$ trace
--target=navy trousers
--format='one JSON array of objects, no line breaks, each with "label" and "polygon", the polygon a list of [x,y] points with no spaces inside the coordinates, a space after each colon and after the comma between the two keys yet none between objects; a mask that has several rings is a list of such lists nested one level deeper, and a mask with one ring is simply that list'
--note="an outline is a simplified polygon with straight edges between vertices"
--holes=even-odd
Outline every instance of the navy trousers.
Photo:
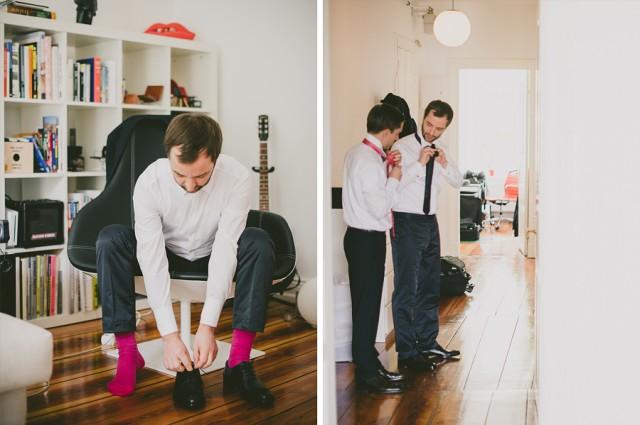
[{"label": "navy trousers", "polygon": [[437,219],[433,216],[394,212],[395,236],[392,240],[392,250],[394,269],[394,290],[392,300],[392,307],[397,351],[400,359],[405,359],[417,356],[420,351],[425,351],[435,346],[439,328],[440,270],[440,240]]},{"label": "navy trousers", "polygon": [[367,231],[349,227],[345,233],[344,242],[344,248],[348,264],[352,309],[352,349],[353,361],[356,366],[356,380],[366,380],[376,375],[379,364],[377,351],[375,347],[375,339],[378,325],[383,284],[386,250],[386,239],[385,232]]},{"label": "navy trousers", "polygon": [[[107,333],[130,332],[135,330],[135,304],[134,277],[142,275],[136,256],[136,238],[132,228],[121,225],[111,225],[104,228],[99,234],[96,247],[98,278],[101,292],[103,332]],[[273,243],[270,237],[264,230],[257,228],[245,228],[238,242],[237,263],[235,278],[236,284],[233,309],[233,328],[243,329],[255,332],[263,332],[266,317],[266,305],[271,287],[275,257]],[[182,258],[167,250],[169,270],[175,270],[207,273],[209,256],[192,261]]]}]

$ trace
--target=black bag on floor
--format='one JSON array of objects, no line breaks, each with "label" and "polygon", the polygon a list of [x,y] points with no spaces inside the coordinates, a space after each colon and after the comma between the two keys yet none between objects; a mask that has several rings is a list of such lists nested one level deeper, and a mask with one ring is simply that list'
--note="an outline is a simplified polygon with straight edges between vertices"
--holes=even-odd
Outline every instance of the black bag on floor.
[{"label": "black bag on floor", "polygon": [[471,276],[466,271],[464,262],[458,258],[450,256],[441,257],[441,271],[440,275],[441,281],[441,297],[457,296],[469,293],[473,290],[475,285],[470,282]]},{"label": "black bag on floor", "polygon": [[480,231],[480,227],[476,223],[471,221],[471,219],[466,218],[460,220],[460,241],[475,241],[479,240]]}]

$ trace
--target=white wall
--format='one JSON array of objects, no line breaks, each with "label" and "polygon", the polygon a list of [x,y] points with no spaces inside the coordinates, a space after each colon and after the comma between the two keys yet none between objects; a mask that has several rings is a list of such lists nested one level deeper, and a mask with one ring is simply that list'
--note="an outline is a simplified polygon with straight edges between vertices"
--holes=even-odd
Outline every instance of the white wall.
[{"label": "white wall", "polygon": [[[505,180],[510,170],[519,170],[521,176],[525,175],[524,165],[527,131],[527,112],[528,98],[527,93],[529,77],[527,70],[501,69],[465,69],[460,72],[459,99],[458,113],[463,119],[458,119],[459,167],[463,173],[469,170],[476,172],[485,172],[488,196],[503,197]],[[503,207],[503,211],[515,211],[515,201]],[[496,123],[496,115],[500,116],[499,123]]]},{"label": "white wall", "polygon": [[[441,139],[441,143],[448,151],[450,157],[458,158],[458,132],[457,125],[460,118],[457,95],[458,80],[457,71],[461,68],[505,68],[505,62],[524,61],[534,61],[537,57],[537,0],[457,0],[454,7],[466,13],[471,23],[471,36],[465,44],[456,48],[449,48],[439,44],[432,33],[432,27],[428,28],[429,34],[422,33],[419,37],[422,44],[420,57],[421,83],[420,110],[413,114],[420,118],[425,107],[432,99],[440,99],[450,103],[454,110],[454,120]],[[450,188],[441,192],[438,216],[441,235],[441,244],[443,255],[458,255],[459,237],[458,223],[459,209],[458,192]],[[436,14],[451,7],[451,2],[437,0],[427,2],[433,6]],[[500,113],[496,113],[495,120],[498,126],[501,119]]]},{"label": "white wall", "polygon": [[[394,92],[396,79],[397,55],[397,36],[410,38],[412,31],[412,20],[408,9],[400,2],[385,0],[328,0],[330,20],[329,24],[330,66],[330,118],[331,124],[329,138],[331,145],[331,185],[342,187],[343,160],[347,150],[355,144],[360,142],[366,134],[366,118],[369,110],[389,92]],[[340,211],[332,214],[333,219],[331,225],[325,226],[325,234],[331,233],[333,240],[333,275],[347,276],[347,267],[342,244],[345,228]]]},{"label": "white wall", "polygon": [[[247,166],[258,166],[257,116],[266,113],[270,118],[269,163],[277,169],[270,177],[270,190],[271,210],[284,216],[292,229],[298,254],[297,267],[303,277],[316,276],[316,103],[316,2],[312,0],[247,0],[239,1],[217,0],[175,0],[174,4],[174,18],[195,33],[200,41],[219,46],[219,117],[224,136],[223,151],[237,158]],[[258,205],[257,197],[258,177],[255,173],[255,198],[254,208]]]},{"label": "white wall", "polygon": [[634,225],[636,213],[640,208],[638,181],[638,158],[640,154],[640,121],[637,117],[639,93],[640,59],[636,53],[640,40],[640,2],[618,0],[614,1],[542,0],[540,11],[540,130],[539,255],[537,271],[537,284],[539,417],[541,425],[570,424],[638,424],[637,378],[640,374],[640,345],[638,334],[640,288],[637,268],[640,227]]},{"label": "white wall", "polygon": [[[449,102],[457,112],[457,68],[462,64],[490,67],[499,62],[516,59],[535,59],[537,55],[537,2],[532,0],[505,1],[501,0],[474,1],[460,0],[454,5],[467,13],[472,25],[472,34],[466,44],[458,48],[448,48],[440,45],[432,34],[425,34],[421,23],[412,17],[409,8],[401,1],[379,0],[332,0],[330,4],[331,12],[331,65],[332,75],[331,90],[333,94],[331,101],[332,185],[341,186],[342,160],[347,149],[361,138],[365,128],[366,115],[371,106],[395,87],[396,45],[398,37],[412,41],[418,39],[422,47],[416,47],[417,64],[421,80],[419,109],[411,112],[419,123],[424,109],[429,101],[438,98]],[[460,207],[456,190],[446,190],[441,193],[439,216],[443,255],[458,255],[459,231],[456,225]],[[454,159],[458,156],[456,117],[441,141]],[[451,5],[449,1],[430,1],[437,14]]]},{"label": "white wall", "polygon": [[[316,72],[316,0],[239,0],[99,0],[97,13],[92,25],[142,32],[153,23],[180,22],[197,35],[195,40],[215,46],[219,49],[219,88],[218,111],[224,137],[223,152],[235,157],[248,167],[258,165],[257,118],[259,114],[268,114],[270,118],[269,161],[277,169],[270,177],[270,209],[284,216],[292,229],[298,254],[297,267],[303,278],[316,275]],[[75,22],[76,6],[73,0],[43,1],[58,13],[58,20]],[[254,174],[255,184],[254,209],[258,206],[258,177]]]}]

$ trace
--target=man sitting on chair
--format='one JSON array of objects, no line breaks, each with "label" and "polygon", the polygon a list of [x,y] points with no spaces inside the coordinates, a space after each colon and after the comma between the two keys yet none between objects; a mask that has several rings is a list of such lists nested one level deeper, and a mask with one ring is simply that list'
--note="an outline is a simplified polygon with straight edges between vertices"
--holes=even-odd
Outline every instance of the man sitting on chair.
[{"label": "man sitting on chair", "polygon": [[[164,367],[177,373],[173,396],[176,406],[193,409],[201,408],[204,404],[203,386],[198,369],[211,366],[217,354],[215,332],[219,317],[235,274],[236,285],[233,312],[233,330],[231,350],[224,372],[223,388],[225,392],[237,391],[250,403],[263,407],[273,406],[274,397],[255,375],[249,356],[256,332],[262,332],[265,324],[267,297],[271,286],[274,263],[273,243],[266,232],[257,228],[245,228],[249,208],[250,180],[248,170],[236,160],[221,153],[222,133],[218,123],[205,114],[181,114],[173,119],[167,129],[164,141],[167,158],[158,159],[142,173],[136,183],[133,197],[135,230],[123,225],[109,225],[100,232],[97,243],[97,266],[103,305],[103,332],[115,333],[119,354],[116,376],[107,386],[113,395],[126,396],[134,392],[136,381],[136,369],[144,367],[144,360],[138,351],[135,339],[135,308],[134,275],[143,275],[149,303],[164,343]],[[208,273],[206,296],[193,346],[193,360],[179,335],[171,302],[169,270],[190,271]]]}]

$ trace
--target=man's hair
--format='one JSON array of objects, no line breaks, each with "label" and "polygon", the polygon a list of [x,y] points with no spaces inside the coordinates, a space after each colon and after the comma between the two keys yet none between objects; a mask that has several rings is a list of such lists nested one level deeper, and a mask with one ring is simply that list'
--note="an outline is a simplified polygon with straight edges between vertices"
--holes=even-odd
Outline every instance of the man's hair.
[{"label": "man's hair", "polygon": [[371,134],[375,134],[385,130],[386,129],[393,131],[401,127],[404,120],[404,114],[397,108],[388,104],[376,104],[370,111],[367,117],[367,132]]},{"label": "man's hair", "polygon": [[450,105],[444,101],[438,100],[434,100],[428,104],[426,108],[424,113],[423,120],[426,118],[429,112],[433,110],[436,117],[442,117],[447,116],[447,128],[452,121],[453,117],[453,111]]},{"label": "man's hair", "polygon": [[202,113],[185,113],[179,115],[172,119],[166,131],[164,139],[165,151],[168,157],[171,149],[177,146],[181,146],[181,151],[177,159],[182,163],[187,164],[194,163],[203,150],[214,162],[220,154],[223,139],[222,132],[218,123],[213,119],[207,115]]}]

